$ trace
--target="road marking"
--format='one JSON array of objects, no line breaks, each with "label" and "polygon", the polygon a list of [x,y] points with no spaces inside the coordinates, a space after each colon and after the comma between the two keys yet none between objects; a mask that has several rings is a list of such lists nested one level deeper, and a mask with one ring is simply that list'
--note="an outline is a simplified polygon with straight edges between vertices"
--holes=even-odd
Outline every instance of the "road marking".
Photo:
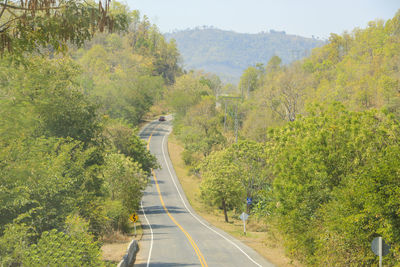
[{"label": "road marking", "polygon": [[[151,258],[152,250],[153,249],[154,237],[153,231],[150,223],[145,213],[143,205],[143,203],[141,200],[141,208],[146,221],[150,229],[151,237],[151,239],[149,251],[147,262],[147,265],[145,266],[149,267]],[[144,131],[147,127],[145,127],[140,131],[139,135]],[[149,151],[149,145],[148,143],[147,148]],[[153,133],[155,129],[156,128],[153,128]]]},{"label": "road marking", "polygon": [[[165,205],[158,182],[155,172],[152,170],[153,177],[155,182],[159,197],[164,210],[166,213],[170,218],[178,227],[185,235],[191,244],[194,249],[197,256],[200,262],[201,266],[206,267],[208,267],[203,255],[197,245],[189,234],[175,219],[169,212],[169,211]],[[153,135],[154,129],[152,133],[150,135],[148,139],[147,148],[149,151],[150,142]]]},{"label": "road marking", "polygon": [[146,215],[144,210],[142,200],[141,202],[141,208],[144,216],[147,222],[147,223],[149,226],[151,234],[151,240],[149,252],[147,263],[147,267],[149,267],[150,263],[151,256],[153,245],[153,231],[150,223]]},{"label": "road marking", "polygon": [[192,216],[193,217],[203,225],[230,243],[243,253],[246,257],[256,265],[261,267],[263,265],[261,265],[254,260],[245,252],[235,243],[221,234],[216,231],[204,223],[191,212],[187,206],[178,188],[167,161],[166,158],[165,150],[164,149],[165,139],[167,135],[164,135],[162,142],[162,151],[165,162],[170,175],[171,180],[172,180],[179,195],[186,209]]},{"label": "road marking", "polygon": [[203,267],[208,267],[208,266],[200,250],[192,238],[189,234],[175,219],[169,212],[163,200],[157,179],[154,171],[152,171],[156,186],[159,196],[161,203],[165,211],[170,218],[180,229],[185,235],[188,239],[195,251],[196,255],[197,255],[200,262]]}]

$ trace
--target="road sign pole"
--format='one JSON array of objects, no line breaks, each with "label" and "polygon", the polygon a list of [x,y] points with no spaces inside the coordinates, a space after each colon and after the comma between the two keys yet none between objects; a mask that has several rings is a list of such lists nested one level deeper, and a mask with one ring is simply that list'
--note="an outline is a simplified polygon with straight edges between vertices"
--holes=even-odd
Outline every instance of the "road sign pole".
[{"label": "road sign pole", "polygon": [[136,229],[136,223],[134,221],[134,230],[135,238],[137,234]]},{"label": "road sign pole", "polygon": [[244,235],[246,235],[246,221],[248,218],[249,217],[248,214],[247,215],[244,211],[239,217],[240,217],[241,220],[242,218],[243,223]]},{"label": "road sign pole", "polygon": [[379,237],[379,267],[382,267],[382,253],[383,255],[382,250],[382,246],[383,248],[382,243],[382,237]]},{"label": "road sign pole", "polygon": [[371,244],[371,248],[374,254],[379,257],[379,265],[377,266],[382,267],[383,265],[383,256],[386,256],[390,251],[390,245],[386,244],[382,237],[376,237],[372,240]]}]

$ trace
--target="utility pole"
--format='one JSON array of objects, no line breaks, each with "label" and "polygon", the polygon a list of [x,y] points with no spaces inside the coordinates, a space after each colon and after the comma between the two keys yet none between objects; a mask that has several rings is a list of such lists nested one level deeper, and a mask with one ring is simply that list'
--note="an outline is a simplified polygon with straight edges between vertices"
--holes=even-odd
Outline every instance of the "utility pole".
[{"label": "utility pole", "polygon": [[224,101],[225,105],[225,109],[224,124],[224,132],[226,132],[226,127],[227,113],[227,103],[228,102]]},{"label": "utility pole", "polygon": [[235,141],[237,144],[238,140],[238,127],[239,129],[238,121],[238,103],[236,103],[235,116],[234,130],[235,134]]}]

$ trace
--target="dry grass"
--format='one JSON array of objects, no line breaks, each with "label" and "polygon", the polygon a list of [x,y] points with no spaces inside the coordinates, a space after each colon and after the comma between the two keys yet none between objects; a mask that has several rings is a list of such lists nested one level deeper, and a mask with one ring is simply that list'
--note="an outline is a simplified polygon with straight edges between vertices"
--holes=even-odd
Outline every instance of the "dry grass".
[{"label": "dry grass", "polygon": [[135,237],[133,227],[132,225],[131,234],[124,234],[118,231],[115,231],[103,236],[101,240],[103,244],[101,248],[102,252],[102,258],[104,262],[119,263],[122,259],[122,258],[126,253],[128,246],[133,239],[141,240],[143,233],[140,222],[137,222],[137,234]]},{"label": "dry grass", "polygon": [[222,211],[211,208],[202,203],[200,199],[200,192],[199,188],[200,182],[200,178],[190,175],[188,169],[182,160],[181,155],[183,148],[171,133],[168,140],[168,148],[170,157],[178,177],[186,194],[187,198],[191,205],[196,211],[200,215],[211,224],[221,229],[230,234],[252,248],[269,261],[277,266],[284,267],[301,266],[301,264],[288,258],[285,254],[284,248],[281,244],[282,242],[280,238],[271,231],[267,231],[267,227],[263,222],[254,220],[250,218],[246,226],[247,230],[247,235],[243,235],[243,225],[240,219],[232,218],[233,213],[229,216],[230,223],[225,223]]},{"label": "dry grass", "polygon": [[122,243],[118,243],[104,244],[101,249],[102,251],[102,257],[104,261],[115,262],[120,262],[125,254],[126,254],[127,248],[131,241],[130,241]]}]

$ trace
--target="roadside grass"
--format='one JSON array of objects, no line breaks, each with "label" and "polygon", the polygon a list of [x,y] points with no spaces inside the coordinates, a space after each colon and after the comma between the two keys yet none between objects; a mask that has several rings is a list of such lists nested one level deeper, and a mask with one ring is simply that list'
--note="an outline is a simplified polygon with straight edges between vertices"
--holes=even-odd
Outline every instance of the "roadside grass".
[{"label": "roadside grass", "polygon": [[246,224],[246,236],[243,232],[243,224],[238,215],[231,212],[228,213],[229,223],[225,222],[222,210],[210,207],[206,205],[201,201],[200,194],[200,187],[201,179],[193,175],[189,174],[189,169],[184,163],[181,156],[183,149],[179,142],[172,133],[168,138],[168,152],[174,168],[188,200],[190,204],[198,214],[210,223],[238,239],[256,251],[266,259],[277,266],[283,267],[302,266],[301,264],[289,258],[285,254],[285,250],[282,244],[282,239],[275,233],[272,230],[268,231],[268,227],[261,221],[250,218]]}]

